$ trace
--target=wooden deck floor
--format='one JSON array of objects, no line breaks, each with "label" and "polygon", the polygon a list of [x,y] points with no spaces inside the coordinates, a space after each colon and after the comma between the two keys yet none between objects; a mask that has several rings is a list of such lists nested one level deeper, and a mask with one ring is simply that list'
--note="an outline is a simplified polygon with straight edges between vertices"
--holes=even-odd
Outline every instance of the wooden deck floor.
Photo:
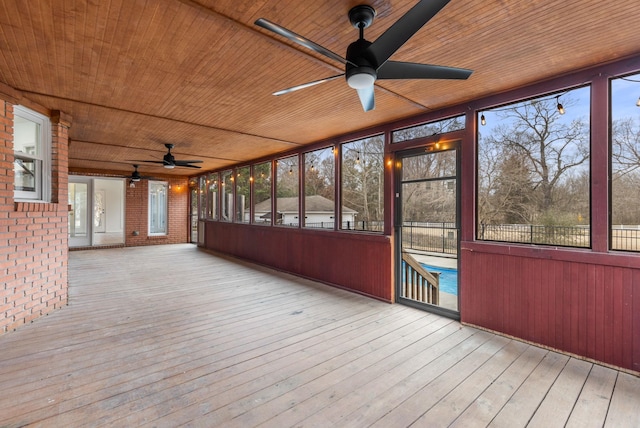
[{"label": "wooden deck floor", "polygon": [[51,427],[98,426],[132,427],[145,426],[304,427],[540,426],[585,426],[640,427],[640,378],[481,331],[435,315],[399,305],[391,305],[259,267],[213,256],[188,244],[73,252],[70,256],[70,306],[0,338],[0,427],[36,426]]}]

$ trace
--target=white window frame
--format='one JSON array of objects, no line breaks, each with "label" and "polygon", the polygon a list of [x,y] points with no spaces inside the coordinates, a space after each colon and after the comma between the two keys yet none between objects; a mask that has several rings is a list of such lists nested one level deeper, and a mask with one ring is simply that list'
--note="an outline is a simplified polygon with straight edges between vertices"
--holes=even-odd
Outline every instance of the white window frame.
[{"label": "white window frame", "polygon": [[[51,199],[51,123],[48,117],[34,111],[23,106],[17,105],[14,108],[14,168],[18,167],[16,161],[22,159],[34,161],[36,165],[35,172],[36,178],[34,191],[16,190],[14,181],[14,199],[19,200],[23,200],[49,202]],[[38,146],[35,154],[30,154],[15,150],[16,127],[15,120],[17,117],[34,123],[39,125],[39,134],[36,142]]]},{"label": "white window frame", "polygon": [[[150,180],[148,183],[148,236],[166,236],[168,233],[168,209],[169,187],[167,182],[161,181],[154,181]],[[162,231],[154,230],[152,232],[152,219],[155,214],[155,209],[158,208],[158,202],[152,195],[152,189],[157,185],[162,186],[165,195],[163,207],[164,211],[164,227]]]}]

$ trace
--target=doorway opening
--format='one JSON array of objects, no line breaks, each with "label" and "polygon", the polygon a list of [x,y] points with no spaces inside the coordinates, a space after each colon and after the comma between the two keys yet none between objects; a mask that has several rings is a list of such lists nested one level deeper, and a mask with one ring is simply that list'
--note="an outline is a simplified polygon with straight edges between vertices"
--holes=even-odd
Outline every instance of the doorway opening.
[{"label": "doorway opening", "polygon": [[83,247],[120,245],[125,243],[125,229],[124,225],[125,207],[125,180],[121,179],[101,178],[78,176],[69,176],[69,186],[68,195],[71,208],[68,221],[69,247]]},{"label": "doorway opening", "polygon": [[459,246],[459,181],[458,177],[459,163],[459,142],[454,142],[431,144],[427,147],[398,153],[399,167],[396,171],[396,255],[396,294],[398,302],[421,308],[455,318],[459,318],[458,250]]}]

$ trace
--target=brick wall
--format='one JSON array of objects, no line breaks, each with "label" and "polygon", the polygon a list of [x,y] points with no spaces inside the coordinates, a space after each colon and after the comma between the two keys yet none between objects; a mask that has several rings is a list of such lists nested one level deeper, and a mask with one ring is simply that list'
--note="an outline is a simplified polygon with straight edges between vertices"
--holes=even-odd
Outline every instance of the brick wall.
[{"label": "brick wall", "polygon": [[67,202],[68,132],[71,119],[62,112],[39,112],[49,113],[52,121],[52,190],[51,203],[33,203],[15,202],[13,196],[13,104],[24,104],[30,107],[25,100],[19,100],[20,94],[1,87],[9,94],[0,93],[0,334],[13,330],[65,305],[67,300],[68,232],[67,228],[68,208]]},{"label": "brick wall", "polygon": [[[134,188],[127,185],[125,192],[125,246],[139,246],[184,243],[190,242],[189,229],[189,193],[187,177],[176,177],[162,174],[153,170],[145,169],[144,174],[150,174],[159,181],[165,181],[172,187],[169,191],[168,234],[164,236],[148,236],[148,193],[149,189],[147,179],[136,183]],[[90,170],[73,168],[69,174],[93,177],[119,177],[130,174],[130,172],[107,170]],[[73,249],[91,249],[86,247]],[[97,250],[101,247],[92,247]]]},{"label": "brick wall", "polygon": [[182,243],[189,242],[188,229],[188,199],[189,191],[187,178],[158,178],[168,182],[170,186],[168,204],[169,208],[168,217],[168,234],[164,236],[148,236],[148,181],[143,180],[137,183],[135,188],[128,187],[126,191],[125,246],[137,246]]}]

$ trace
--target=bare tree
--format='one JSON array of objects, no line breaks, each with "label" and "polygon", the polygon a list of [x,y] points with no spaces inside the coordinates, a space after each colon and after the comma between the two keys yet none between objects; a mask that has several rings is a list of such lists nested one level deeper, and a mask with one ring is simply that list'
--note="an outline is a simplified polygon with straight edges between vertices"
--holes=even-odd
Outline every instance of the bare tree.
[{"label": "bare tree", "polygon": [[[511,204],[506,210],[506,217],[513,221],[518,217],[532,221],[539,215],[547,215],[558,210],[560,201],[565,196],[558,193],[564,180],[570,177],[569,173],[587,162],[589,158],[589,147],[588,126],[581,117],[570,121],[562,120],[554,99],[540,99],[499,110],[496,115],[504,122],[481,142],[483,149],[491,152],[491,157],[483,159],[498,164],[488,167],[500,176],[491,179],[492,189],[484,189],[493,192],[493,209],[505,208],[504,203],[510,199]],[[566,108],[573,106],[576,102],[565,96],[564,103]],[[491,197],[485,193],[484,198]],[[520,205],[516,211],[512,209]]]},{"label": "bare tree", "polygon": [[632,117],[628,117],[623,119],[615,120],[612,126],[612,224],[640,224],[640,211],[637,204],[640,197],[640,120]]},{"label": "bare tree", "polygon": [[[403,199],[402,204],[403,214],[404,221],[455,222],[455,191],[456,161],[455,151],[443,151],[411,157],[403,158],[402,171],[402,180],[410,182],[403,184]],[[412,182],[412,180],[429,180]]]},{"label": "bare tree", "polygon": [[375,136],[343,145],[342,178],[342,201],[344,205],[357,211],[359,220],[368,221],[383,221],[384,205],[383,191],[384,173],[384,140],[382,136]]},{"label": "bare tree", "polygon": [[613,122],[612,131],[612,154],[613,172],[617,175],[625,175],[634,172],[640,168],[640,121],[632,117],[628,117]]}]

